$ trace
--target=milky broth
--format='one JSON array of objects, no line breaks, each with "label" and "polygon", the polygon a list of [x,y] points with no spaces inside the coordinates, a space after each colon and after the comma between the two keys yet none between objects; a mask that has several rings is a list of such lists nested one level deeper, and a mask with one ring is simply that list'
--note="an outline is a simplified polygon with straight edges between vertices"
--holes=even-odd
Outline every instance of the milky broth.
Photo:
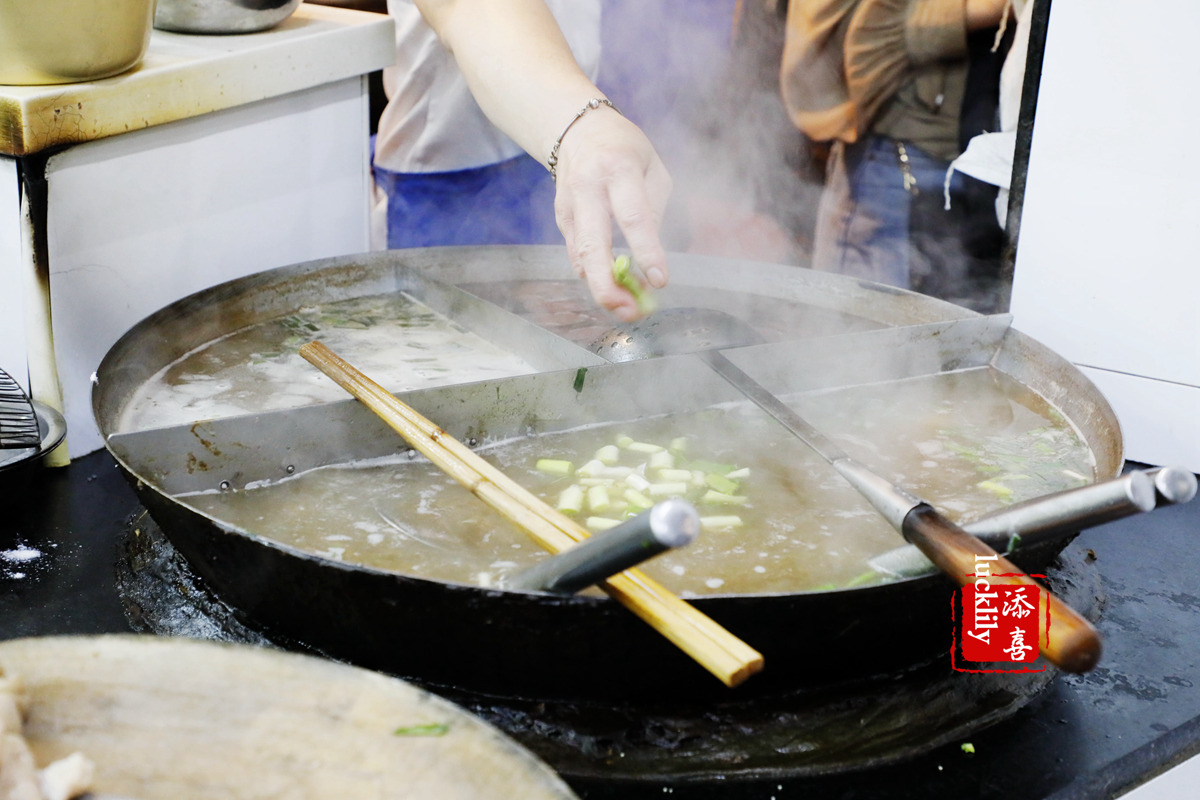
[{"label": "milky broth", "polygon": [[317,339],[394,392],[536,372],[526,361],[460,326],[402,291],[324,304],[243,328],[197,348],[168,365],[138,389],[124,409],[117,429],[123,432],[347,399],[347,392],[297,354],[301,345]]},{"label": "milky broth", "polygon": [[[741,525],[706,528],[693,545],[650,561],[644,569],[682,596],[807,591],[883,579],[869,570],[867,560],[903,541],[824,461],[755,407],[741,405],[487,444],[477,452],[552,505],[580,476],[554,476],[536,468],[539,459],[568,460],[578,469],[602,447],[630,439],[667,446],[686,440],[675,466],[708,475],[716,467],[749,470],[729,495],[745,501],[709,503],[702,499],[708,487],[686,489],[703,518],[738,516]],[[884,384],[842,389],[790,399],[798,411],[856,458],[962,523],[1008,504],[1095,480],[1094,458],[1075,430],[1040,398],[997,371],[985,368]],[[183,496],[181,500],[245,530],[329,558],[446,581],[490,585],[544,557],[544,552],[487,506],[421,458],[395,458],[323,468],[254,489]],[[644,467],[648,455],[620,447],[617,467]]]}]

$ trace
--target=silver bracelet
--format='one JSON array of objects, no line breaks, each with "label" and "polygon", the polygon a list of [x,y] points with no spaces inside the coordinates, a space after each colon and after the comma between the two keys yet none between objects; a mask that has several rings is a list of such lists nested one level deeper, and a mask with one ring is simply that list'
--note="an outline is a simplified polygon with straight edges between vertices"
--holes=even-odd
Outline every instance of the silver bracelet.
[{"label": "silver bracelet", "polygon": [[558,152],[565,136],[574,124],[587,113],[602,106],[607,106],[619,114],[621,113],[612,102],[604,98],[593,98],[582,108],[566,126],[554,144],[547,162],[552,179],[556,181],[556,169],[558,162]]}]

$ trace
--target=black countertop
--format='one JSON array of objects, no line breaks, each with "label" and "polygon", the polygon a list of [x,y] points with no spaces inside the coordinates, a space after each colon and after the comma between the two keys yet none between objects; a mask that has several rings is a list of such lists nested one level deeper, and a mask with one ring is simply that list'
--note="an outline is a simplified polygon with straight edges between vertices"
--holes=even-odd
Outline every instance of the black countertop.
[{"label": "black countertop", "polygon": [[[591,783],[575,786],[581,797],[778,798],[972,798],[1069,800],[1116,797],[1200,751],[1200,601],[1200,500],[1090,529],[1068,548],[1093,551],[1100,574],[1104,604],[1098,627],[1105,641],[1105,654],[1099,667],[1084,676],[1059,675],[1035,700],[1008,719],[969,736],[975,752],[967,755],[959,741],[896,765],[829,777],[752,782],[715,780],[700,784],[628,787]],[[107,451],[77,459],[67,468],[42,470],[26,487],[0,486],[0,639],[42,635],[129,632],[131,628],[115,584],[121,537],[141,507]]]}]

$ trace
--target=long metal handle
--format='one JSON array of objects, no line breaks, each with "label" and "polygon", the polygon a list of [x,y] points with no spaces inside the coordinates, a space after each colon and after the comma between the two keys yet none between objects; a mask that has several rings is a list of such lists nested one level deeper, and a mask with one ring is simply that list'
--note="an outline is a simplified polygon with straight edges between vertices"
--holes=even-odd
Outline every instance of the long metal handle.
[{"label": "long metal handle", "polygon": [[599,533],[559,554],[547,557],[533,566],[503,581],[504,588],[565,594],[573,594],[671,549],[689,544],[699,535],[699,515],[690,503],[678,497],[665,501],[609,530]]},{"label": "long metal handle", "polygon": [[[930,506],[854,460],[833,442],[719,352],[709,351],[700,354],[715,371],[787,428],[836,469],[909,541],[937,566],[962,585],[973,571],[974,555],[998,556],[995,551],[948,520]],[[1099,658],[1101,647],[1098,634],[1086,619],[1027,576],[1019,576],[1011,580],[1039,586],[1045,603],[1048,639],[1042,649],[1048,660],[1067,671],[1079,672],[1091,669]],[[1016,567],[1004,561],[1006,572],[1019,573]]]},{"label": "long metal handle", "polygon": [[[1197,477],[1184,469],[1165,467],[1141,471],[1133,471],[1109,480],[1044,496],[1013,505],[962,525],[966,532],[980,539],[1001,553],[1008,553],[1018,548],[1074,534],[1086,529],[1161,507],[1190,501],[1196,495]],[[929,571],[934,566],[915,546],[907,545],[880,554],[869,561],[869,565],[879,573],[900,577],[915,576]]]}]

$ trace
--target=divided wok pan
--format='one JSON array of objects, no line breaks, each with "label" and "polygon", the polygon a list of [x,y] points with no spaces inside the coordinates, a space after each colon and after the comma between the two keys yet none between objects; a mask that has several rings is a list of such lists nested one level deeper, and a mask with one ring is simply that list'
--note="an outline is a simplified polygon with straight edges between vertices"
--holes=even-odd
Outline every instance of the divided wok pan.
[{"label": "divided wok pan", "polygon": [[[590,596],[554,597],[424,579],[323,558],[264,538],[195,510],[176,495],[271,480],[327,464],[406,452],[406,444],[354,400],[139,431],[121,431],[120,414],[134,392],[162,367],[194,348],[244,326],[323,302],[403,289],[463,325],[524,354],[536,373],[401,393],[404,400],[463,442],[548,433],[585,424],[621,422],[739,402],[739,393],[692,354],[609,365],[586,348],[611,321],[546,305],[540,298],[575,288],[562,248],[490,247],[395,251],[306,263],[231,282],[181,300],[139,323],[111,349],[98,371],[93,400],[96,419],[111,451],[159,528],[209,588],[247,624],[272,638],[430,685],[489,695],[553,699],[726,701],[802,691],[900,673],[949,658],[951,581],[935,572],[883,584],[831,591],[705,596],[691,602],[765,655],[765,671],[731,692],[610,599]],[[717,306],[755,325],[767,343],[724,353],[777,396],[968,369],[998,370],[1043,398],[1073,425],[1095,454],[1097,481],[1116,476],[1122,468],[1122,436],[1113,412],[1096,388],[1066,360],[1014,329],[1008,316],[985,316],[919,295],[799,268],[675,255],[672,287],[659,296],[665,306]],[[1063,538],[1013,553],[1012,559],[1026,572],[1042,572],[1070,539]]]}]

